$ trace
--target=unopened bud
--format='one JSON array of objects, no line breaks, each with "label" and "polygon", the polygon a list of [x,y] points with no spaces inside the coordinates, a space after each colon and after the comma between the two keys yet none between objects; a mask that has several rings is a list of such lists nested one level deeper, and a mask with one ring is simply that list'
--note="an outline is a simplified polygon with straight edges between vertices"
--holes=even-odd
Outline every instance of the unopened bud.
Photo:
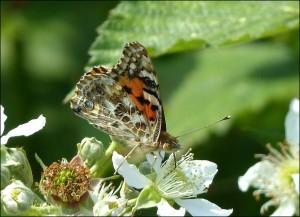
[{"label": "unopened bud", "polygon": [[91,137],[91,138],[86,137],[81,141],[82,142],[77,144],[78,149],[78,153],[83,161],[86,162],[86,161],[90,163],[91,162],[100,158],[102,158],[101,157],[103,153],[103,146],[102,142],[98,141],[95,137]]},{"label": "unopened bud", "polygon": [[5,166],[1,165],[1,190],[5,188],[9,183],[10,179],[10,172]]},{"label": "unopened bud", "polygon": [[1,165],[6,167],[9,170],[11,179],[14,179],[22,181],[27,187],[31,187],[33,180],[32,172],[25,151],[21,148],[8,148],[5,146],[1,146]]},{"label": "unopened bud", "polygon": [[1,202],[3,205],[4,211],[8,214],[17,214],[15,215],[21,214],[29,210],[30,209],[32,204],[33,204],[34,196],[33,192],[28,188],[20,181],[18,180],[14,180],[11,184],[6,187],[1,193]]}]

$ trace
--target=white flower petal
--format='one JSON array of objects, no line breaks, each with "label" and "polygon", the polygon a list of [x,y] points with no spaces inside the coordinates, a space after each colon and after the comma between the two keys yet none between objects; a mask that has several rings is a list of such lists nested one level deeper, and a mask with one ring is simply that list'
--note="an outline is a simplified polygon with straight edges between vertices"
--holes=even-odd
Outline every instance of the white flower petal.
[{"label": "white flower petal", "polygon": [[282,201],[281,201],[279,206],[271,216],[292,216],[294,215],[296,211],[294,203],[290,200],[286,199],[288,200]]},{"label": "white flower petal", "polygon": [[162,199],[159,203],[156,204],[157,208],[158,208],[157,213],[159,216],[184,216],[185,214],[185,209],[181,207],[179,210],[174,209],[173,207],[169,205],[169,204],[166,200]]},{"label": "white flower petal", "polygon": [[111,210],[110,211],[109,205],[104,202],[100,201],[98,201],[94,206],[93,208],[93,212],[94,216],[108,216],[110,214]]},{"label": "white flower petal", "polygon": [[41,115],[37,118],[39,119],[34,119],[24,124],[20,125],[16,128],[8,132],[8,134],[2,137],[1,138],[1,144],[6,144],[9,138],[17,136],[27,136],[31,135],[40,130],[45,126],[46,120],[44,116],[42,115]]},{"label": "white flower petal", "polygon": [[140,189],[145,187],[146,186],[151,184],[151,182],[147,177],[140,173],[136,166],[132,164],[130,164],[126,161],[124,161],[124,157],[116,152],[114,151],[113,153],[112,160],[114,168],[116,171],[118,168],[118,173],[122,175],[124,179],[129,186],[134,187]]},{"label": "white flower petal", "polygon": [[227,209],[222,209],[216,205],[204,199],[185,199],[183,200],[179,199],[175,199],[175,202],[182,207],[186,209],[187,213],[188,212],[193,216],[229,216],[232,212],[234,210],[230,209],[226,210]]},{"label": "white flower petal", "polygon": [[[241,191],[245,192],[246,191],[247,191],[250,186],[257,187],[261,187],[262,185],[266,185],[269,183],[260,183],[262,179],[263,180],[269,180],[271,181],[274,174],[274,166],[273,166],[267,161],[262,161],[257,163],[248,169],[244,176],[240,176],[238,180],[238,185]],[[265,178],[262,177],[267,177]]]},{"label": "white flower petal", "polygon": [[1,104],[1,117],[0,115],[1,119],[0,117],[1,121],[1,132],[0,137],[3,133],[4,129],[5,125],[4,125],[7,118],[7,117],[4,113],[4,108]]},{"label": "white flower petal", "polygon": [[[147,154],[146,156],[147,160],[150,164],[151,166],[152,164],[155,172],[158,173],[160,171],[161,167],[161,163],[165,155],[165,152],[163,151],[153,151],[154,155],[153,154]],[[154,161],[154,157],[154,156],[156,157],[155,162]],[[153,163],[153,161],[154,163],[153,165]]]},{"label": "white flower petal", "polygon": [[299,152],[299,100],[294,98],[290,104],[289,111],[286,117],[285,122],[285,127],[286,139],[288,143],[288,145],[289,143],[296,154],[298,150]]},{"label": "white flower petal", "polygon": [[210,183],[211,184],[214,177],[218,170],[217,169],[217,165],[214,163],[209,161],[203,160],[194,160],[190,161],[185,161],[179,165],[179,166],[185,174],[189,181],[194,183],[196,188],[195,190],[194,188],[194,193],[197,194],[203,193],[203,190],[209,187]]},{"label": "white flower petal", "polygon": [[297,174],[293,174],[292,176],[295,186],[295,188],[298,194],[299,194],[299,173]]}]

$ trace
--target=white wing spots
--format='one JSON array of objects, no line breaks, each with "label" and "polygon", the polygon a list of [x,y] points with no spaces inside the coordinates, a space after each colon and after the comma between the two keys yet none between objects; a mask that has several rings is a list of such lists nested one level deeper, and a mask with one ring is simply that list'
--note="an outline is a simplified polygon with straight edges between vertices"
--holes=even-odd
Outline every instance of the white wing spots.
[{"label": "white wing spots", "polygon": [[124,61],[122,62],[127,63],[131,60],[130,59],[128,56],[124,56],[123,54],[123,59]]},{"label": "white wing spots", "polygon": [[127,94],[126,93],[127,96],[122,98],[123,99],[121,99],[124,105],[128,107],[135,107],[135,106],[132,102],[129,97],[126,97],[129,95]]},{"label": "white wing spots", "polygon": [[[153,73],[149,73],[149,71],[148,71],[144,69],[143,69],[140,74],[144,77],[147,77],[148,78],[156,84],[158,83],[157,79],[154,75]],[[159,95],[159,92],[156,93]],[[156,86],[155,88],[157,88]]]},{"label": "white wing spots", "polygon": [[133,123],[142,122],[146,122],[145,118],[142,116],[136,113],[133,113],[131,116],[131,120]]},{"label": "white wing spots", "polygon": [[133,63],[131,63],[130,66],[131,69],[134,70],[137,68],[135,64]]},{"label": "white wing spots", "polygon": [[109,86],[113,85],[113,82],[114,80],[110,78],[102,77],[100,81],[102,81],[102,83],[106,85],[111,85]]},{"label": "white wing spots", "polygon": [[[141,63],[142,62],[144,67],[150,66],[149,65],[151,62],[150,58],[147,56],[143,55],[141,59]],[[151,65],[152,67],[152,64]]]},{"label": "white wing spots", "polygon": [[103,107],[104,107],[110,111],[112,112],[115,110],[115,106],[112,102],[111,104],[111,101],[105,100],[104,99],[102,103]]},{"label": "white wing spots", "polygon": [[143,75],[143,77],[149,77],[150,75],[150,73],[146,70],[145,69],[141,71],[141,75]]},{"label": "white wing spots", "polygon": [[[132,46],[127,47],[131,50],[129,51],[133,51],[132,52],[137,54],[135,55],[139,55],[139,52],[143,50],[144,48],[140,46],[137,47],[135,46],[136,47]],[[127,56],[131,56],[131,52],[128,52],[129,55]]]}]

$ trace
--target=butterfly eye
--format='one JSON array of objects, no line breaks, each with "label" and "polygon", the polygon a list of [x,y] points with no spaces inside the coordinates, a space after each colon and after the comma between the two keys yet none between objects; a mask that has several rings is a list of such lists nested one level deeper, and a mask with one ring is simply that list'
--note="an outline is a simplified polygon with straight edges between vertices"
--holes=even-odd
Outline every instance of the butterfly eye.
[{"label": "butterfly eye", "polygon": [[172,149],[171,144],[167,143],[164,143],[163,148],[164,151],[168,152],[172,151]]},{"label": "butterfly eye", "polygon": [[94,102],[88,100],[84,102],[84,107],[88,110],[94,109],[93,108],[94,104],[92,103]]}]

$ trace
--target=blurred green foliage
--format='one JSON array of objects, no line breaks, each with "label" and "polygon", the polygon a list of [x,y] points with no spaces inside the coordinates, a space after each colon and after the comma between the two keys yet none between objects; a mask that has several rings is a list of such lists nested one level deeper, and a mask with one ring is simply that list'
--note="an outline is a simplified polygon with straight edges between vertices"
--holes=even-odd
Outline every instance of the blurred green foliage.
[{"label": "blurred green foliage", "polygon": [[[203,1],[199,7],[194,3],[184,3],[178,11],[175,6],[162,1],[160,6],[146,2],[54,2],[12,1],[1,3],[1,102],[8,117],[5,126],[5,132],[42,114],[46,117],[47,123],[43,130],[29,137],[12,138],[7,145],[11,147],[23,146],[29,158],[36,181],[39,181],[41,169],[34,158],[34,153],[38,154],[46,165],[63,158],[71,159],[76,153],[76,144],[86,137],[94,136],[108,145],[110,140],[108,136],[95,129],[84,120],[74,115],[68,104],[61,103],[83,73],[85,66],[96,64],[111,64],[117,61],[126,42],[131,41],[141,41],[149,50],[151,55],[157,56],[153,61],[159,79],[168,130],[172,135],[180,135],[214,121],[226,115],[231,115],[232,119],[204,130],[179,138],[180,142],[185,149],[192,147],[196,159],[205,159],[217,163],[219,170],[212,185],[203,197],[225,209],[234,208],[233,215],[258,215],[260,206],[265,199],[257,203],[252,196],[252,192],[244,193],[240,192],[237,186],[237,178],[245,173],[247,169],[257,161],[253,156],[257,153],[265,153],[265,143],[274,143],[284,140],[284,120],[291,99],[299,96],[299,21],[294,17],[299,16],[299,3],[279,2],[277,6],[267,7],[262,3],[259,11],[254,3],[250,8],[243,4],[239,13],[230,13],[230,9],[238,10],[237,4],[222,2],[212,10]],[[181,32],[183,27],[190,30],[191,25],[197,34],[190,38],[191,32]],[[197,13],[197,7],[207,8],[206,16]],[[242,26],[237,26],[235,20],[244,23],[245,19],[252,21]],[[242,7],[249,12],[243,14]],[[286,13],[279,13],[283,7]],[[237,19],[243,15],[244,19]]]}]

